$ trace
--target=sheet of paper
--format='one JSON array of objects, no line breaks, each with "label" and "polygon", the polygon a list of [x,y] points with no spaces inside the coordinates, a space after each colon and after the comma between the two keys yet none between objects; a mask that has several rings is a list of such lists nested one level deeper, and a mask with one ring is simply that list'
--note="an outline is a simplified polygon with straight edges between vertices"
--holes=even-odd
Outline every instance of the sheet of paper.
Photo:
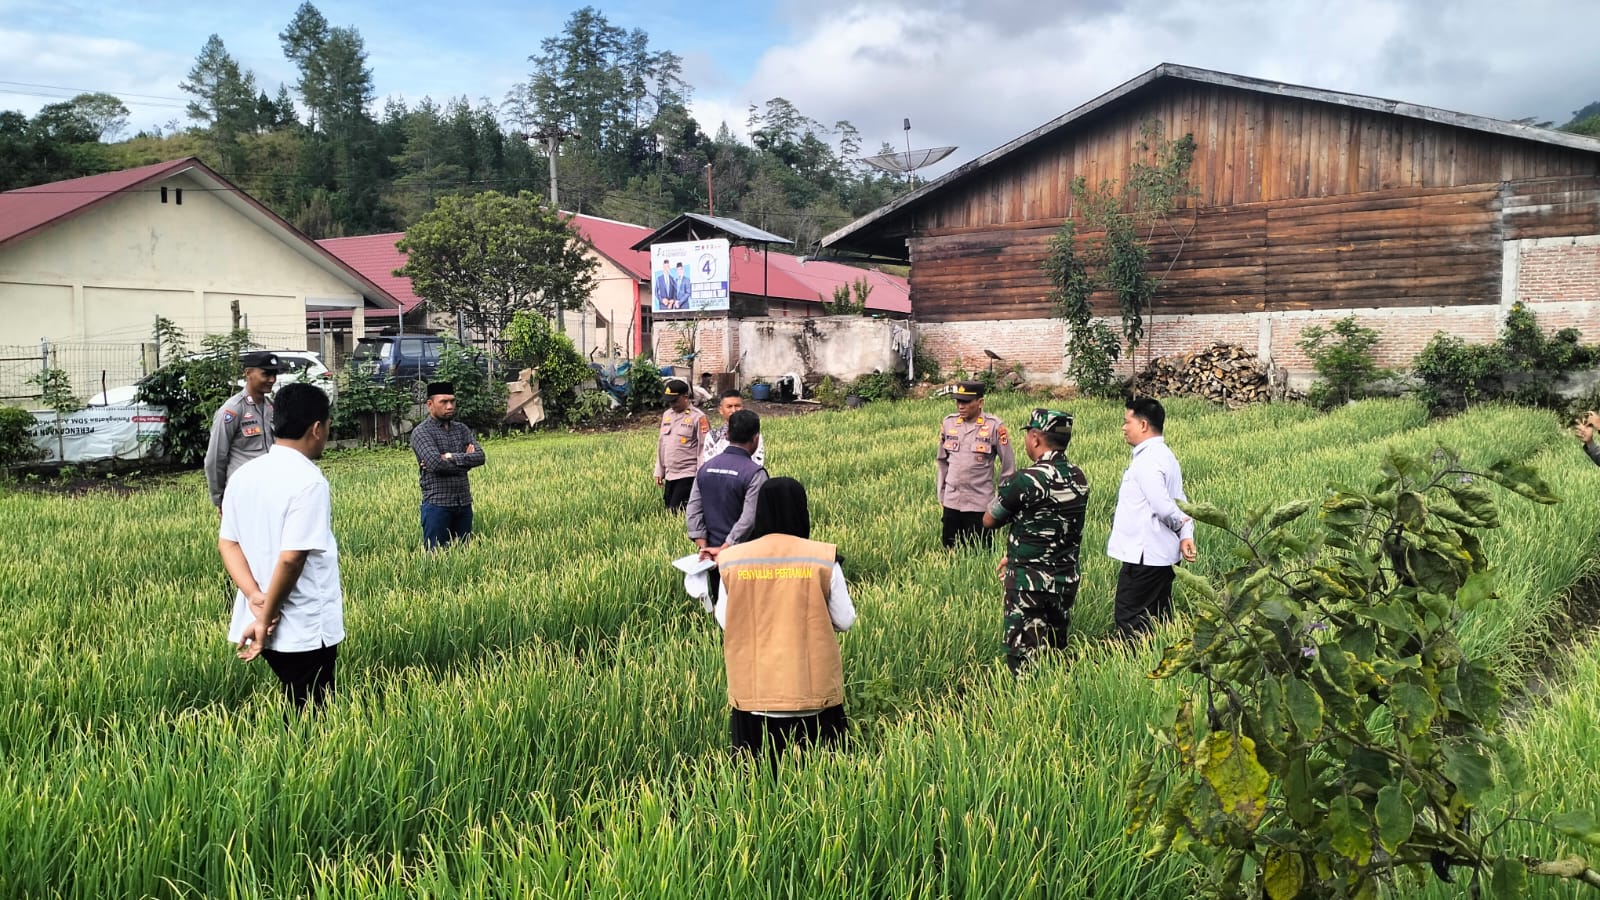
[{"label": "sheet of paper", "polygon": [[708,571],[716,566],[715,560],[710,559],[700,560],[698,552],[673,560],[672,564],[686,574],[694,574]]}]

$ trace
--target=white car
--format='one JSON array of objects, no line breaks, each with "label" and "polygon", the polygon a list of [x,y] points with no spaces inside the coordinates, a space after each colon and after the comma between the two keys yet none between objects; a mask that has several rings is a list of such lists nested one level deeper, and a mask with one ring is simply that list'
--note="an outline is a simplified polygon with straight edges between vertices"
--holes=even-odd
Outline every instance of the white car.
[{"label": "white car", "polygon": [[[280,364],[276,387],[304,380],[317,384],[331,395],[334,390],[334,374],[314,352],[298,350],[272,351],[279,358]],[[90,398],[87,406],[126,406],[134,403],[139,388],[137,384],[107,390]],[[201,354],[191,354],[187,359],[203,358]],[[236,384],[241,388],[245,385],[242,376]]]}]

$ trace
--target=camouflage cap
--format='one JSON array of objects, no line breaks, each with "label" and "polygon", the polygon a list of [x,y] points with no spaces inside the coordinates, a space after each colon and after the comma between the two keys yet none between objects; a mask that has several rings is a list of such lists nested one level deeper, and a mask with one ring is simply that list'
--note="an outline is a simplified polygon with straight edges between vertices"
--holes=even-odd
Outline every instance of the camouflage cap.
[{"label": "camouflage cap", "polygon": [[1069,441],[1072,433],[1073,418],[1071,414],[1061,411],[1042,408],[1035,408],[1026,425],[1024,430],[1038,430]]}]

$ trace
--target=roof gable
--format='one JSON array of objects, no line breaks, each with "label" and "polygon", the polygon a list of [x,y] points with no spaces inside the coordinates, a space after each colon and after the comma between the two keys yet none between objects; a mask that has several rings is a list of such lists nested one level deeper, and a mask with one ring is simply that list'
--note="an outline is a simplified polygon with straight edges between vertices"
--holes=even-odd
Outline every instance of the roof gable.
[{"label": "roof gable", "polygon": [[283,242],[314,264],[330,272],[381,309],[400,305],[395,297],[299,231],[275,213],[192,156],[178,160],[0,193],[0,248],[89,211],[112,198],[133,191],[139,191],[182,173],[196,180],[231,208]]},{"label": "roof gable", "polygon": [[962,165],[822,238],[822,247],[857,245],[876,224],[921,204],[930,197],[971,180],[990,167],[1032,149],[1041,142],[1062,135],[1099,112],[1142,95],[1163,83],[1182,82],[1220,87],[1274,97],[1286,97],[1367,111],[1571,150],[1600,154],[1600,139],[1386,99],[1300,86],[1168,63],[1163,63],[1021,136]]}]

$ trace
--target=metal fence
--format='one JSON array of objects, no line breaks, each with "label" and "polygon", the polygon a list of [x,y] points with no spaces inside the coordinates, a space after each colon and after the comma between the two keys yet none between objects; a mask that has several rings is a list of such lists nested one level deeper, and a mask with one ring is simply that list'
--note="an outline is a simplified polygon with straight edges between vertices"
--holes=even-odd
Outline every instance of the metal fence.
[{"label": "metal fence", "polygon": [[[0,345],[0,404],[29,406],[36,405],[41,391],[35,380],[47,369],[54,368],[65,372],[76,396],[84,401],[105,390],[133,384],[169,360],[163,359],[159,346],[151,342],[57,342],[42,340],[35,345]],[[306,341],[305,333],[279,334],[251,332],[251,342],[255,345],[276,350],[300,349]],[[188,352],[198,352],[202,347],[201,338],[189,341]]]}]

